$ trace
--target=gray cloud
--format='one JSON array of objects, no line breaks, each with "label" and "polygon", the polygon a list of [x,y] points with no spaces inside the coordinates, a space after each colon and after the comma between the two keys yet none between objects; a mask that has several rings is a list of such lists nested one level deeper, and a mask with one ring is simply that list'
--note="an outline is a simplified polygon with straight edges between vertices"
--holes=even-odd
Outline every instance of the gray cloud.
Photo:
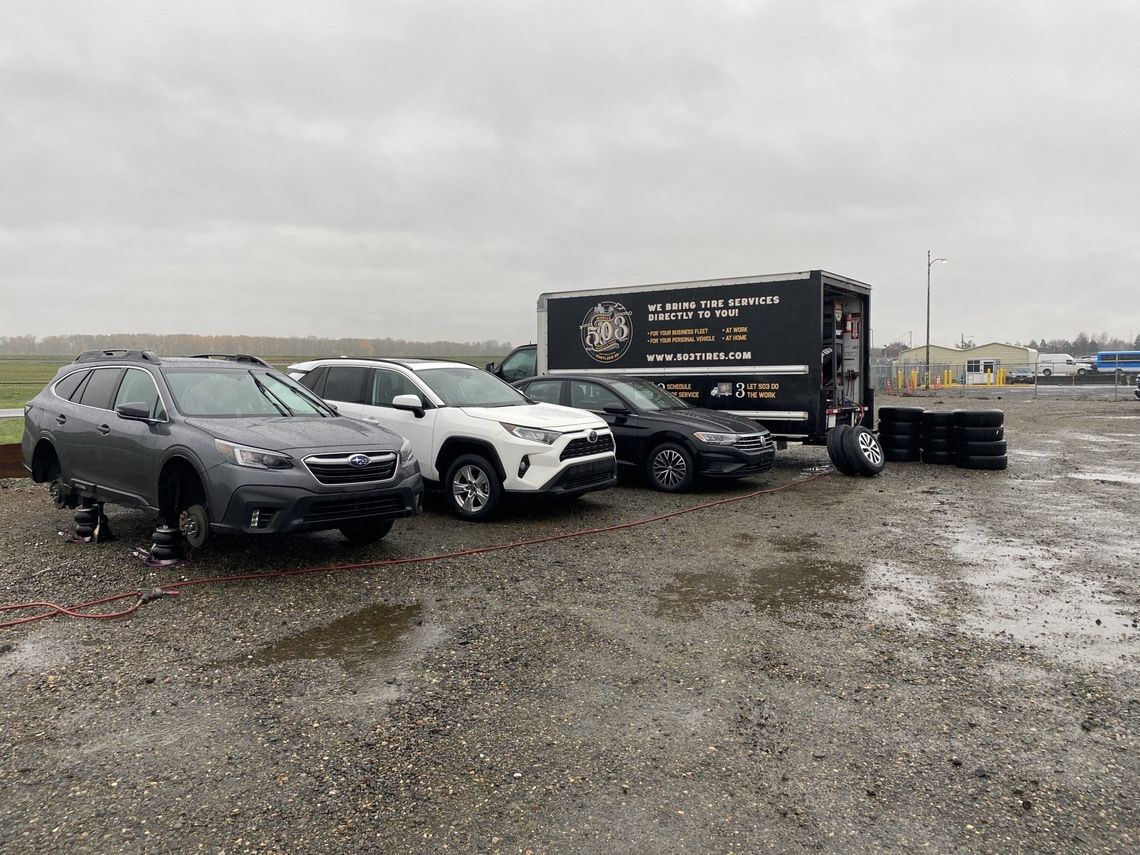
[{"label": "gray cloud", "polygon": [[1140,255],[1133,95],[1140,83],[1140,7],[1126,2],[793,2],[338,2],[309,3],[17,2],[0,8],[0,243],[1,335],[128,331],[523,340],[533,339],[535,299],[542,291],[823,268],[864,280],[875,286],[874,338],[922,337],[927,248],[952,260],[934,271],[933,340],[1015,340],[1087,332],[1140,333],[1133,271]]}]

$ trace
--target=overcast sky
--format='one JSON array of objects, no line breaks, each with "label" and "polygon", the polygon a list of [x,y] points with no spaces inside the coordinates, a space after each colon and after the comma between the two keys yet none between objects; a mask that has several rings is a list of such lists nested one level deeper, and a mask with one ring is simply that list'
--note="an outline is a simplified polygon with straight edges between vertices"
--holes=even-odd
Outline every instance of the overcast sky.
[{"label": "overcast sky", "polygon": [[925,340],[926,250],[950,260],[933,268],[932,342],[1019,340],[1087,333],[1140,334],[1140,4],[1134,0],[936,0],[774,0],[770,2],[389,0],[60,2],[7,0],[0,6],[0,335],[133,332],[531,341],[536,297],[546,291],[824,269],[872,284],[874,342]]}]

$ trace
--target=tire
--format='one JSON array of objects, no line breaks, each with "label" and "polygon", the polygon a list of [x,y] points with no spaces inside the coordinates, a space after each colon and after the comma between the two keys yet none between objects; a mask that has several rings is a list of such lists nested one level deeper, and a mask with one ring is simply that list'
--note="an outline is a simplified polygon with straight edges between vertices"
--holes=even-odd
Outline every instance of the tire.
[{"label": "tire", "polygon": [[379,519],[377,520],[348,524],[339,527],[340,533],[351,543],[355,545],[366,545],[383,539],[391,530],[393,526],[393,519]]},{"label": "tire", "polygon": [[1087,373],[1086,369],[1080,368],[1076,371],[1078,376],[1083,376]]},{"label": "tire", "polygon": [[955,456],[955,463],[960,468],[983,470],[1003,470],[1007,468],[1008,463],[1008,459],[1006,455],[983,456],[974,456],[963,454],[959,454]]},{"label": "tire", "polygon": [[954,439],[958,442],[984,442],[1000,440],[1004,438],[1004,426],[999,427],[960,427],[955,429],[954,434]]},{"label": "tire", "polygon": [[1042,370],[1042,375],[1046,377],[1047,377],[1051,376],[1053,372],[1052,371],[1052,370],[1047,368]]},{"label": "tire", "polygon": [[880,433],[878,437],[881,445],[884,450],[895,450],[918,451],[922,446],[922,439],[918,436],[899,437],[892,434],[886,434]]},{"label": "tire", "polygon": [[449,466],[444,483],[445,500],[452,513],[466,520],[481,521],[490,518],[498,508],[502,497],[502,485],[493,466],[486,458],[476,454],[466,454],[459,457]]},{"label": "tire", "polygon": [[935,440],[925,441],[922,445],[922,451],[933,453],[954,453],[956,449],[954,442],[948,438],[941,440]]},{"label": "tire", "polygon": [[894,462],[915,462],[920,460],[921,452],[917,450],[889,448],[884,447],[883,453],[885,461]]},{"label": "tire", "polygon": [[848,431],[842,437],[843,447],[848,459],[855,468],[858,473],[869,477],[880,474],[885,466],[885,459],[882,447],[874,433],[861,426],[855,426]]},{"label": "tire", "polygon": [[958,453],[977,457],[982,456],[1003,456],[1007,454],[1007,444],[1005,440],[995,440],[997,441],[969,442],[959,443],[956,449]]},{"label": "tire", "polygon": [[924,427],[921,434],[924,441],[950,440],[954,434],[954,428],[941,426],[928,427]]},{"label": "tire", "polygon": [[879,435],[881,440],[888,437],[892,441],[907,442],[905,441],[916,440],[921,437],[921,432],[917,424],[910,423],[900,424],[886,424],[880,423]]},{"label": "tire", "polygon": [[907,423],[920,421],[922,414],[926,411],[921,407],[891,406],[878,408],[878,418],[880,422]]},{"label": "tire", "polygon": [[924,431],[933,428],[948,428],[952,426],[954,422],[954,418],[953,411],[925,411],[922,416],[921,423]]},{"label": "tire", "polygon": [[1004,422],[1004,414],[1002,410],[994,409],[984,409],[982,410],[954,410],[954,426],[959,427],[1001,427]]},{"label": "tire", "polygon": [[835,469],[842,474],[850,476],[856,474],[856,470],[854,466],[848,459],[842,442],[844,434],[851,430],[850,425],[839,425],[827,431],[826,440],[829,457]]},{"label": "tire", "polygon": [[664,442],[652,449],[645,462],[645,472],[650,485],[658,490],[673,493],[685,492],[691,487],[695,477],[693,457],[689,451],[678,443]]},{"label": "tire", "polygon": [[921,455],[922,462],[929,464],[942,465],[954,464],[956,461],[956,456],[953,452],[947,451],[934,451],[924,450]]}]

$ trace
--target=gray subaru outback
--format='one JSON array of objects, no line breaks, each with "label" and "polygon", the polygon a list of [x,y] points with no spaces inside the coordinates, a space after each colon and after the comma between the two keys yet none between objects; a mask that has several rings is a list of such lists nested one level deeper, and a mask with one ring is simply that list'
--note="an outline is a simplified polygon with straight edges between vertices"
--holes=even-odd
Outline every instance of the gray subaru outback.
[{"label": "gray subaru outback", "polygon": [[410,443],[388,429],[343,417],[303,387],[254,356],[212,354],[169,359],[146,351],[105,350],[82,353],[26,406],[22,451],[24,466],[34,481],[48,484],[57,507],[99,507],[104,502],[143,510],[157,516],[160,528],[177,529],[187,546],[202,547],[211,533],[264,534],[337,529],[352,542],[374,542],[388,533],[394,519],[422,511],[423,482]]}]

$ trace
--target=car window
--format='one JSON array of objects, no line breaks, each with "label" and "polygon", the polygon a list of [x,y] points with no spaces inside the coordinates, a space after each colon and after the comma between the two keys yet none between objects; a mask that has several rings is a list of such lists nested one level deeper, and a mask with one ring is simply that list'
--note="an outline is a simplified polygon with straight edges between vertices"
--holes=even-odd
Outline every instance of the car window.
[{"label": "car window", "polygon": [[148,407],[151,418],[164,419],[166,414],[161,398],[155,383],[149,372],[139,369],[127,369],[114,400],[113,407],[128,403],[145,403]]},{"label": "car window", "polygon": [[525,394],[534,400],[547,403],[558,404],[560,403],[562,385],[562,380],[538,380],[527,385],[524,390]]},{"label": "car window", "polygon": [[88,372],[83,370],[73,372],[57,383],[55,387],[55,393],[60,397],[67,399],[71,398],[79,387],[81,383],[87,377]]},{"label": "car window", "polygon": [[90,378],[83,390],[79,402],[84,405],[109,410],[113,392],[123,372],[123,368],[98,368],[93,371]]},{"label": "car window", "polygon": [[298,380],[299,383],[312,391],[319,396],[323,397],[322,393],[323,389],[323,382],[328,369],[326,366],[319,366],[306,374]]},{"label": "car window", "polygon": [[597,411],[602,411],[606,405],[615,404],[622,407],[626,406],[618,396],[600,384],[584,381],[572,381],[570,383],[570,406]]},{"label": "car window", "polygon": [[536,359],[536,350],[532,348],[513,353],[505,359],[500,368],[500,376],[509,381],[515,381],[535,375]]},{"label": "car window", "polygon": [[614,380],[614,387],[633,403],[634,407],[641,411],[649,411],[686,409],[690,406],[680,399],[650,381],[641,379],[633,380]]},{"label": "car window", "polygon": [[329,366],[322,396],[326,399],[348,403],[365,403],[365,384],[368,377],[369,369],[365,367],[349,366]]},{"label": "car window", "polygon": [[419,370],[416,375],[448,406],[498,407],[526,404],[526,400],[519,391],[496,376],[472,366],[451,366]]},{"label": "car window", "polygon": [[399,395],[412,394],[423,400],[423,395],[420,389],[408,378],[396,371],[385,369],[371,369],[371,381],[369,385],[369,392],[365,402],[374,406],[390,407],[394,398]]}]

